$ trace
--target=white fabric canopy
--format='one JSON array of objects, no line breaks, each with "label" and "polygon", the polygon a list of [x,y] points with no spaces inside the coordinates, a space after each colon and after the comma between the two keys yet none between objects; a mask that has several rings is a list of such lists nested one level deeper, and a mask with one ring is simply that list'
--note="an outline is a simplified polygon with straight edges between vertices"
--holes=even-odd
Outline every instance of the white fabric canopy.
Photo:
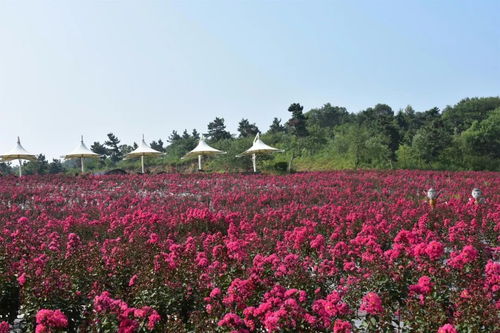
[{"label": "white fabric canopy", "polygon": [[265,153],[280,152],[284,152],[284,150],[272,147],[264,143],[260,138],[259,132],[255,138],[253,142],[253,145],[249,149],[242,153],[236,156],[239,157],[246,155]]},{"label": "white fabric canopy", "polygon": [[100,155],[88,149],[85,144],[83,140],[83,136],[82,135],[80,144],[71,152],[63,157],[66,159],[71,159],[80,158],[81,167],[81,171],[83,174],[84,170],[84,158],[98,158],[101,156]]},{"label": "white fabric canopy", "polygon": [[35,155],[30,153],[24,149],[20,142],[20,138],[18,136],[16,147],[11,150],[5,154],[0,155],[0,156],[4,161],[8,161],[17,159],[22,160],[20,159],[27,160],[36,160],[36,156]]},{"label": "white fabric canopy", "polygon": [[202,135],[197,146],[192,150],[183,156],[182,159],[201,155],[212,155],[225,154],[227,153],[217,149],[210,146],[206,143],[205,139]]},{"label": "white fabric canopy", "polygon": [[198,170],[202,171],[202,156],[205,155],[216,155],[225,154],[227,153],[217,149],[216,149],[208,145],[205,141],[205,139],[203,135],[200,138],[198,145],[192,150],[182,157],[181,159],[184,159],[189,157],[193,157],[197,156],[198,158]]},{"label": "white fabric canopy", "polygon": [[284,152],[284,150],[278,149],[270,146],[264,143],[260,138],[260,134],[258,132],[254,139],[252,147],[240,154],[235,157],[239,157],[247,155],[251,155],[252,157],[253,171],[257,173],[256,162],[256,155],[259,154],[278,152]]},{"label": "white fabric canopy", "polygon": [[158,156],[163,155],[163,153],[151,148],[149,145],[147,145],[144,139],[144,135],[143,134],[142,140],[138,146],[138,148],[131,152],[126,155],[126,158],[133,158],[140,157],[141,159],[141,165],[142,173],[144,173],[144,157],[147,156]]},{"label": "white fabric canopy", "polygon": [[83,140],[83,136],[82,135],[80,144],[72,151],[68,154],[63,157],[67,159],[78,158],[98,158],[101,156],[100,155],[88,149]]},{"label": "white fabric canopy", "polygon": [[35,155],[30,153],[24,149],[20,142],[20,138],[18,136],[17,140],[17,144],[15,148],[14,148],[6,154],[0,155],[3,161],[19,160],[19,175],[21,178],[22,174],[22,165],[21,160],[36,160],[36,156]]},{"label": "white fabric canopy", "polygon": [[148,145],[146,143],[143,136],[142,140],[138,146],[138,148],[131,152],[126,155],[127,158],[131,158],[147,156],[158,156],[164,154],[160,152],[154,149],[153,149]]}]

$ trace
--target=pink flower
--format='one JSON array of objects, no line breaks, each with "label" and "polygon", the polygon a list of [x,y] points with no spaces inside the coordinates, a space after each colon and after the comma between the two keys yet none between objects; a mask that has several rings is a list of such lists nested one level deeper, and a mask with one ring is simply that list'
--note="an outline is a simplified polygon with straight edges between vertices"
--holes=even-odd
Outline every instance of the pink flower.
[{"label": "pink flower", "polygon": [[472,246],[471,245],[467,245],[459,252],[455,252],[451,253],[450,258],[447,264],[454,268],[459,269],[463,268],[463,266],[477,259],[478,255],[478,251]]},{"label": "pink flower", "polygon": [[443,255],[444,251],[444,246],[439,242],[435,241],[431,241],[427,246],[425,250],[426,254],[428,255],[431,260],[436,260],[440,258]]},{"label": "pink flower", "polygon": [[36,314],[37,332],[46,332],[46,329],[51,328],[65,328],[68,326],[68,322],[67,318],[59,309],[55,310],[42,309]]},{"label": "pink flower", "polygon": [[130,287],[134,286],[138,277],[136,274],[134,275],[133,275],[129,281],[129,285],[128,283],[129,287]]},{"label": "pink flower", "polygon": [[382,313],[383,311],[382,302],[378,294],[374,292],[370,292],[364,296],[362,300],[362,303],[359,310],[367,312],[368,314],[377,315]]},{"label": "pink flower", "polygon": [[17,280],[20,286],[23,286],[26,282],[26,275],[27,274],[23,273],[17,278]]},{"label": "pink flower", "polygon": [[151,233],[149,236],[149,238],[147,242],[147,243],[152,244],[154,244],[158,243],[159,238],[157,234],[155,233]]},{"label": "pink flower", "polygon": [[210,296],[210,298],[215,298],[221,295],[221,290],[219,288],[215,288],[211,291]]},{"label": "pink flower", "polygon": [[338,319],[337,319],[334,324],[334,328],[333,329],[334,333],[349,333],[351,332],[352,326],[349,322]]},{"label": "pink flower", "polygon": [[21,216],[18,220],[18,222],[19,224],[28,222],[28,218],[23,216],[22,218]]},{"label": "pink flower", "polygon": [[159,314],[154,310],[153,309],[153,313],[149,315],[148,319],[148,323],[147,326],[149,330],[153,330],[158,321],[159,322],[161,318]]},{"label": "pink flower", "polygon": [[310,243],[311,248],[319,250],[319,251],[324,247],[325,243],[325,239],[323,235],[319,234],[318,234],[315,239],[313,239]]},{"label": "pink flower", "polygon": [[244,324],[243,320],[236,314],[234,313],[227,313],[223,318],[223,319],[218,322],[218,326],[228,326],[234,328],[236,328]]},{"label": "pink flower", "polygon": [[457,331],[453,325],[449,324],[446,324],[439,328],[437,333],[457,333]]},{"label": "pink flower", "polygon": [[493,292],[496,292],[500,290],[500,263],[498,262],[494,262],[490,260],[486,265],[485,268],[485,278],[486,276],[485,284],[485,288]]},{"label": "pink flower", "polygon": [[4,321],[0,322],[0,333],[9,333],[10,331],[10,326],[8,322]]},{"label": "pink flower", "polygon": [[423,277],[420,277],[417,284],[415,285],[410,285],[409,289],[415,293],[419,294],[426,295],[430,293],[434,284],[431,281],[430,277],[426,276],[421,276]]},{"label": "pink flower", "polygon": [[138,328],[139,328],[139,324],[137,321],[127,318],[120,321],[118,329],[118,333],[135,333]]}]

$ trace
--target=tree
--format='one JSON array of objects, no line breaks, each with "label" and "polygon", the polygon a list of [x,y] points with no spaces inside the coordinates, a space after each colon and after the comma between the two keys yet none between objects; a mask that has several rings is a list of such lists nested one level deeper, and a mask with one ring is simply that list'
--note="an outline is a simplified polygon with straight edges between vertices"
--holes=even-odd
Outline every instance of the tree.
[{"label": "tree", "polygon": [[0,162],[0,175],[9,174],[12,172],[12,169],[10,165],[6,163],[2,162]]},{"label": "tree", "polygon": [[172,144],[182,139],[182,138],[178,133],[176,130],[173,130],[171,134],[168,138],[167,141]]},{"label": "tree", "polygon": [[274,117],[273,121],[268,131],[269,135],[270,134],[282,133],[286,131],[285,126],[284,127],[281,123],[281,119],[279,119],[276,117]]},{"label": "tree", "polygon": [[101,155],[101,159],[105,159],[109,154],[109,152],[107,148],[105,146],[98,142],[94,142],[91,146],[90,149],[95,153]]},{"label": "tree", "polygon": [[31,175],[36,174],[42,175],[47,173],[49,168],[49,164],[44,155],[40,154],[36,156],[36,160],[26,163],[23,169],[23,173],[27,175]]},{"label": "tree", "polygon": [[58,159],[53,159],[51,163],[49,163],[48,169],[48,173],[51,174],[56,174],[64,172],[65,170],[60,160]]},{"label": "tree", "polygon": [[438,119],[418,130],[413,139],[412,146],[420,159],[428,164],[437,161],[441,152],[451,144],[452,140],[452,136],[447,130],[442,120]]},{"label": "tree", "polygon": [[387,138],[380,134],[373,134],[367,127],[354,123],[349,123],[336,128],[335,139],[333,142],[335,152],[350,161],[351,165],[356,169],[360,167],[373,167],[386,168],[391,166],[391,153],[387,144]]},{"label": "tree", "polygon": [[191,137],[186,128],[183,132],[182,137],[182,139],[189,139]]},{"label": "tree", "polygon": [[480,170],[484,169],[495,170],[500,170],[500,107],[491,112],[488,117],[482,121],[474,121],[470,127],[461,133],[457,140],[462,151],[464,166],[469,169]]},{"label": "tree", "polygon": [[305,114],[307,121],[308,126],[316,126],[322,128],[332,128],[336,126],[341,125],[349,120],[350,116],[346,108],[344,107],[332,106],[329,102],[322,107],[318,109],[312,109]]},{"label": "tree", "polygon": [[250,124],[248,120],[248,119],[242,119],[239,123],[238,132],[240,133],[239,136],[240,138],[247,137],[253,137],[258,133],[260,133],[260,131],[256,125],[254,124],[256,123]]},{"label": "tree", "polygon": [[226,132],[226,127],[224,123],[224,118],[215,117],[214,121],[213,121],[208,124],[208,132],[207,134],[208,138],[214,141],[220,141],[218,140],[228,139],[232,138],[231,134],[227,131]]},{"label": "tree", "polygon": [[466,131],[462,132],[461,137],[467,153],[474,155],[479,155],[488,156],[492,158],[500,158],[500,107],[490,113],[489,117],[482,121],[474,121],[471,126]]},{"label": "tree", "polygon": [[445,108],[442,117],[445,124],[454,134],[459,134],[471,126],[474,121],[481,121],[487,118],[490,113],[497,108],[500,107],[500,97],[491,97],[479,98],[466,98],[462,100],[454,106]]},{"label": "tree", "polygon": [[373,136],[381,135],[389,139],[387,143],[391,152],[391,158],[395,161],[395,153],[399,146],[400,140],[400,133],[398,129],[396,121],[394,117],[394,113],[391,107],[385,104],[378,104],[371,108],[371,107],[359,113],[357,117],[359,124],[364,126],[370,130]]},{"label": "tree", "polygon": [[124,144],[119,146],[119,151],[121,156],[124,156],[131,152],[135,149],[134,147],[126,144]]},{"label": "tree", "polygon": [[298,137],[304,137],[308,135],[308,132],[306,126],[306,118],[303,113],[303,107],[298,103],[292,103],[288,109],[288,111],[292,113],[292,117],[289,120],[287,124],[290,129],[292,133]]},{"label": "tree", "polygon": [[159,141],[152,141],[150,144],[150,146],[151,148],[161,152],[165,152],[165,147],[163,146],[164,144],[162,140],[160,139],[157,140]]},{"label": "tree", "polygon": [[113,133],[107,133],[108,139],[104,144],[107,147],[111,161],[115,163],[121,160],[123,156],[123,151],[121,150],[119,145],[120,141]]},{"label": "tree", "polygon": [[170,143],[164,150],[168,155],[177,159],[181,157],[191,150],[195,147],[199,139],[199,133],[195,130],[193,130],[191,135],[187,130],[183,130],[182,136],[180,135],[174,130],[169,138]]}]

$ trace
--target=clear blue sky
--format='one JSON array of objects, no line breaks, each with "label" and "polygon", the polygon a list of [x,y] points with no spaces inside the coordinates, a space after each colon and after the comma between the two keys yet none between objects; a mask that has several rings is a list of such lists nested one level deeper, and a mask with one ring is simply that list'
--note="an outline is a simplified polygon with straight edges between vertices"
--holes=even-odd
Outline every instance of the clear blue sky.
[{"label": "clear blue sky", "polygon": [[289,119],[288,106],[293,102],[300,102],[307,110],[330,102],[356,112],[379,103],[386,103],[397,110],[409,104],[419,111],[455,103],[462,98],[476,96],[498,96],[500,92],[500,1],[372,1],[153,1],[8,1],[0,0],[0,153],[10,149],[19,134],[25,147],[33,153],[43,153],[51,159],[72,150],[83,133],[89,146],[94,141],[104,141],[107,132],[113,132],[125,143],[137,142],[144,132],[148,141],[161,138],[165,141],[172,130],[195,129],[205,133],[207,123],[217,116],[224,117],[230,130],[235,133],[239,119],[245,117],[266,131],[274,116]]}]

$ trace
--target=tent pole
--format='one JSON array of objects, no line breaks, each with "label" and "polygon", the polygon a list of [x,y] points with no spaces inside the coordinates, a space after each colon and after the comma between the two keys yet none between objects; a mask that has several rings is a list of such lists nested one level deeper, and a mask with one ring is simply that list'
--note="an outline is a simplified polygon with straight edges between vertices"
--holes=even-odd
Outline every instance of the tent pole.
[{"label": "tent pole", "polygon": [[81,157],[81,169],[82,175],[84,172],[84,159],[85,158]]},{"label": "tent pole", "polygon": [[252,154],[252,158],[253,168],[254,173],[258,172],[257,171],[256,166],[256,154],[254,154],[256,153]]},{"label": "tent pole", "polygon": [[19,177],[22,177],[22,164],[21,159],[18,159],[19,163]]},{"label": "tent pole", "polygon": [[198,155],[198,170],[201,171],[202,169],[202,156],[200,155]]},{"label": "tent pole", "polygon": [[141,160],[142,174],[144,174],[144,155],[141,155]]}]

